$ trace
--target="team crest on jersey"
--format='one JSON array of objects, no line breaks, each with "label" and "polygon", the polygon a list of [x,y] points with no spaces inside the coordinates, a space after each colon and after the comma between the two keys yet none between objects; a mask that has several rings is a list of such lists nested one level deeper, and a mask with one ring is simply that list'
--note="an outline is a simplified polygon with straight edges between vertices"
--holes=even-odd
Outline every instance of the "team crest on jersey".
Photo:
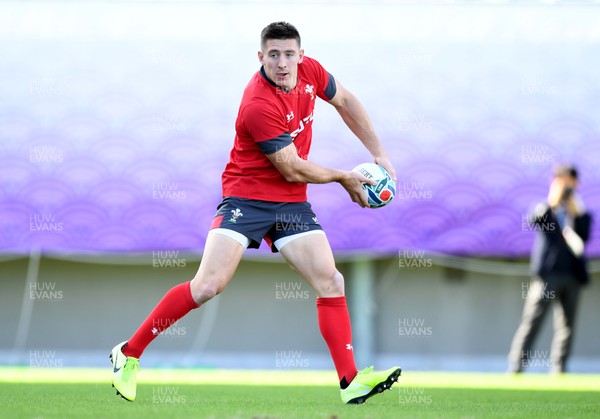
[{"label": "team crest on jersey", "polygon": [[228,221],[234,223],[236,223],[238,218],[242,216],[243,216],[243,214],[239,208],[234,209],[236,210],[231,210],[232,216]]},{"label": "team crest on jersey", "polygon": [[293,111],[290,111],[290,113],[286,115],[286,117],[288,124],[293,118],[294,120],[294,115]]},{"label": "team crest on jersey", "polygon": [[305,93],[310,95],[311,96],[311,100],[314,100],[314,95],[313,90],[314,92],[314,86],[309,84],[306,84],[305,89]]}]

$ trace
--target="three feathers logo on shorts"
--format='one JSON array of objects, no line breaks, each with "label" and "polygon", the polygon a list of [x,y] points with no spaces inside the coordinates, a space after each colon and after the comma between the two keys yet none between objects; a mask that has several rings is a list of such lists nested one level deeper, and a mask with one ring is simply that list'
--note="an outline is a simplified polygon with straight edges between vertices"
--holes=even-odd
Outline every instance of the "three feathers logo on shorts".
[{"label": "three feathers logo on shorts", "polygon": [[234,223],[236,223],[238,218],[242,216],[243,216],[243,214],[239,208],[234,209],[236,210],[231,210],[232,216],[228,221]]}]

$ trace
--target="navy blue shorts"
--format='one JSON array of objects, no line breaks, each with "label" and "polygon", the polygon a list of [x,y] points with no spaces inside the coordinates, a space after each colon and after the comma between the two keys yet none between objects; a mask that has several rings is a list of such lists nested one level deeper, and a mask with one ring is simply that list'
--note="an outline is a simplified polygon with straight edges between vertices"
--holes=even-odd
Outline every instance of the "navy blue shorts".
[{"label": "navy blue shorts", "polygon": [[[304,235],[318,233],[325,234],[309,202],[282,203],[231,197],[225,197],[222,202],[217,208],[217,212],[211,225],[211,230],[229,235],[242,244],[250,248],[258,248],[263,238],[268,243],[274,253],[299,235]],[[240,235],[244,236],[248,241],[244,243]],[[226,230],[238,233],[228,234]]]}]

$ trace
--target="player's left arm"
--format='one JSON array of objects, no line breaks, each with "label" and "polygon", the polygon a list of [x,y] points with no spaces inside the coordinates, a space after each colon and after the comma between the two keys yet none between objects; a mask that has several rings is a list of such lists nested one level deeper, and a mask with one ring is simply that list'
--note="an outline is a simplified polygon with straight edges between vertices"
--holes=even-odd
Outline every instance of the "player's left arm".
[{"label": "player's left arm", "polygon": [[336,80],[336,93],[329,103],[335,107],[345,123],[350,129],[359,139],[371,154],[375,162],[386,169],[394,181],[396,181],[396,174],[394,168],[385,151],[376,133],[366,110],[360,102],[350,91],[346,89]]}]

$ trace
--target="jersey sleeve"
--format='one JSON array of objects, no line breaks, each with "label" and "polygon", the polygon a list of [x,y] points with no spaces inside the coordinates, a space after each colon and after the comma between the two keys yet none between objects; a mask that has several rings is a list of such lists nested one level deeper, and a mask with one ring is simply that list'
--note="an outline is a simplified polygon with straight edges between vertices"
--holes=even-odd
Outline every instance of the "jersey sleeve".
[{"label": "jersey sleeve", "polygon": [[257,102],[246,107],[243,112],[244,125],[249,135],[264,154],[272,154],[291,144],[293,140],[284,121],[284,119],[280,114],[276,108],[267,103]]},{"label": "jersey sleeve", "polygon": [[318,82],[317,89],[317,96],[326,101],[332,100],[337,91],[335,80],[332,74],[326,71],[324,67],[316,60],[306,57],[313,73],[315,77]]}]

